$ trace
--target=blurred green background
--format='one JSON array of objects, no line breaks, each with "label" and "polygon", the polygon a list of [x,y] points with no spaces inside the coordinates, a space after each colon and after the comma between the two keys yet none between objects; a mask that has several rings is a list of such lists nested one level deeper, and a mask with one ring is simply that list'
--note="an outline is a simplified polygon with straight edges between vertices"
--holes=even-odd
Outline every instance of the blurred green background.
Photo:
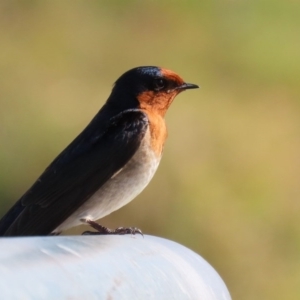
[{"label": "blurred green background", "polygon": [[[138,226],[146,233],[174,240],[198,252],[214,266],[226,283],[234,299],[299,299],[300,291],[300,52],[300,6],[297,0],[229,1],[79,1],[11,1],[0,1],[0,182],[1,216],[25,192],[52,160],[86,125],[97,112],[109,95],[113,82],[126,70],[139,65],[157,65],[177,71],[186,81],[199,84],[202,89],[185,92],[176,99],[167,115],[169,135],[161,165],[151,184],[135,201],[100,222],[108,227]],[[70,233],[80,233],[86,228],[80,228]]]}]

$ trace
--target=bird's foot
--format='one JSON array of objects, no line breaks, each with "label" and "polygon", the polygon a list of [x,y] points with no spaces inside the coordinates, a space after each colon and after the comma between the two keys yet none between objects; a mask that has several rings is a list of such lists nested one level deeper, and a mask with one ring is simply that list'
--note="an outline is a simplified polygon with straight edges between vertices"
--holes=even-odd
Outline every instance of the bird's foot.
[{"label": "bird's foot", "polygon": [[88,231],[83,232],[82,235],[118,235],[133,234],[131,235],[140,234],[143,236],[143,235],[142,231],[138,228],[134,227],[119,227],[115,229],[110,229],[99,224],[93,221],[89,220],[84,220],[85,222],[86,223],[90,225],[93,228],[97,230],[96,232]]}]

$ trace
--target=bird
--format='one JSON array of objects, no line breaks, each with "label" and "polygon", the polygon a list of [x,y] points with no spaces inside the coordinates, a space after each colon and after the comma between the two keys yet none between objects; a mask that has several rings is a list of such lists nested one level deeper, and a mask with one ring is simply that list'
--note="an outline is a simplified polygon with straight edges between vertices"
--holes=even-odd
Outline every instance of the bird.
[{"label": "bird", "polygon": [[127,204],[137,196],[147,186],[157,169],[161,159],[167,134],[165,119],[165,114],[176,96],[184,90],[199,88],[196,84],[187,83],[177,74],[169,69],[153,66],[144,66],[131,69],[127,71],[117,79],[107,100],[103,106],[87,126],[54,160],[28,190],[11,208],[0,221],[0,236],[36,236],[57,235],[70,228],[83,224],[89,225],[97,231],[87,231],[83,234],[129,234],[142,233],[140,229],[133,227],[119,227],[115,229],[110,229],[97,223],[96,221]]}]

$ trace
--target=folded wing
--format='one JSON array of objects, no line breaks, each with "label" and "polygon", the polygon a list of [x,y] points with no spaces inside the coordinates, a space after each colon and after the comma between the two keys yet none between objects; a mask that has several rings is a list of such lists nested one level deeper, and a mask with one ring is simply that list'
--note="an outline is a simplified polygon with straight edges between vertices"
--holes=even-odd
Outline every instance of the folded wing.
[{"label": "folded wing", "polygon": [[59,155],[34,184],[14,206],[7,213],[0,222],[0,236],[48,235],[76,210],[108,180],[128,162],[137,150],[146,132],[148,125],[148,120],[146,115],[139,110],[134,109],[125,111],[110,119],[108,126],[99,132],[97,130],[96,124],[91,124]]}]

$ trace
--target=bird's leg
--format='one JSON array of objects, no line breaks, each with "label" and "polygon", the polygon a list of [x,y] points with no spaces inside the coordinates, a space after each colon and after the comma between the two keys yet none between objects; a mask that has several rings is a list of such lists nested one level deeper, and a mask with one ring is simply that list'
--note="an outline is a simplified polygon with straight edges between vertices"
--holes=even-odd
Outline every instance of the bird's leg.
[{"label": "bird's leg", "polygon": [[97,231],[96,232],[88,231],[83,232],[82,235],[105,235],[116,234],[121,235],[128,234],[132,234],[134,235],[138,233],[139,234],[143,235],[142,231],[138,228],[134,227],[121,227],[114,229],[110,229],[99,224],[98,223],[91,220],[82,219],[81,221],[86,223],[88,224]]},{"label": "bird's leg", "polygon": [[57,236],[61,234],[61,232],[53,232],[48,235],[50,236]]}]

